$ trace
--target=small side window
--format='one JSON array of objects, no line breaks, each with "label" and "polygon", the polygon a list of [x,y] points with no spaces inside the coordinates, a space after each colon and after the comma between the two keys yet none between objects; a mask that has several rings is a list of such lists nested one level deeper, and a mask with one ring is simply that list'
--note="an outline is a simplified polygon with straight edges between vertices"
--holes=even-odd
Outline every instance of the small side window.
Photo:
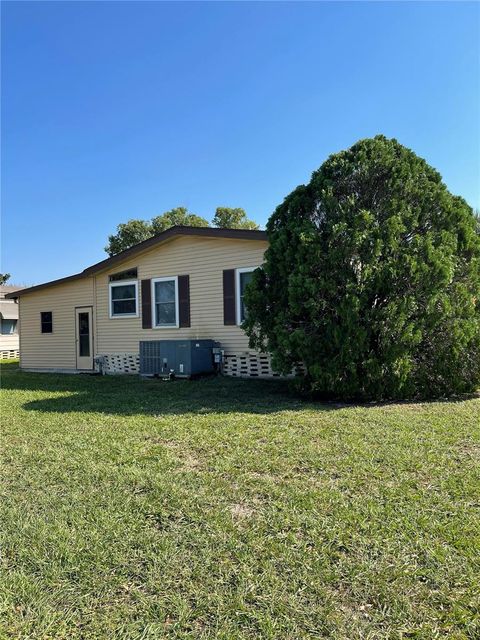
[{"label": "small side window", "polygon": [[41,332],[44,333],[52,333],[53,331],[53,316],[52,312],[41,312],[40,317],[41,315]]},{"label": "small side window", "polygon": [[7,335],[16,334],[17,332],[17,320],[15,319],[2,319],[1,322],[1,331],[2,335]]},{"label": "small side window", "polygon": [[128,270],[127,270],[114,274],[109,275],[109,281],[112,282],[127,280],[137,279],[137,268],[133,268]]}]

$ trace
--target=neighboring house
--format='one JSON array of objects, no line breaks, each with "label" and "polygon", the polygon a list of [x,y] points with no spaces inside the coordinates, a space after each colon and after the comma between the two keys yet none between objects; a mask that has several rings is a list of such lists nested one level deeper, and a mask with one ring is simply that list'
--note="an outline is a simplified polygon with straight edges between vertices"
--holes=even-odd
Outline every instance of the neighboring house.
[{"label": "neighboring house", "polygon": [[22,369],[54,371],[94,371],[99,355],[106,372],[133,373],[139,371],[139,342],[147,340],[180,339],[211,339],[219,342],[224,353],[223,372],[232,375],[272,375],[268,356],[249,350],[247,337],[240,326],[244,318],[243,291],[254,269],[262,264],[268,243],[265,231],[183,227],[174,227],[123,252],[87,268],[78,274],[29,288],[9,295],[10,299],[19,297],[20,319],[20,365]]},{"label": "neighboring house", "polygon": [[14,299],[5,299],[6,294],[17,292],[22,287],[5,285],[0,285],[0,359],[11,358],[19,358],[19,352],[18,315],[18,305]]}]

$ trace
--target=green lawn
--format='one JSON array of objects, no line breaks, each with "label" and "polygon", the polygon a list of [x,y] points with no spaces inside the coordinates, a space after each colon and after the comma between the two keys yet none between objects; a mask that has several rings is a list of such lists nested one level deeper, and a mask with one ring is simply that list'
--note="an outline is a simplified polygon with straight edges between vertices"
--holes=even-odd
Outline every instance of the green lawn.
[{"label": "green lawn", "polygon": [[14,363],[4,365],[2,378],[0,638],[43,639],[157,639],[161,638],[286,639],[480,638],[480,400],[368,406],[341,406],[304,403],[288,395],[280,383],[223,379],[165,382],[126,377],[68,376],[20,373]]}]

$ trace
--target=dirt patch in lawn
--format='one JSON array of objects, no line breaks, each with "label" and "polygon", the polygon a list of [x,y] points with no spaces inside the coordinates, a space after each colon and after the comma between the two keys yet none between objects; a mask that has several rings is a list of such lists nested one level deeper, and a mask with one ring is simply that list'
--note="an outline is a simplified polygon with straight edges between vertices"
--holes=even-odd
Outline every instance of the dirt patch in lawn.
[{"label": "dirt patch in lawn", "polygon": [[254,508],[243,503],[237,503],[230,506],[230,510],[232,517],[236,520],[243,520],[251,518],[255,513],[256,510]]}]

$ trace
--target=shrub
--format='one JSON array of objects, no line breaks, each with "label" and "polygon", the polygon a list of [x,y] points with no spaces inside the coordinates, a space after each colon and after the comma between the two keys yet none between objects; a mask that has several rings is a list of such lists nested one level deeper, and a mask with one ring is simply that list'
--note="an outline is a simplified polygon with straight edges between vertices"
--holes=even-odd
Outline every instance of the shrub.
[{"label": "shrub", "polygon": [[297,187],[274,212],[266,226],[270,243],[262,269],[257,270],[245,296],[249,314],[244,325],[253,348],[271,352],[273,365],[284,374],[300,361],[305,364],[306,374],[300,383],[304,391],[315,396],[349,399],[399,399],[409,397],[429,398],[473,391],[480,385],[480,236],[473,211],[463,199],[450,194],[437,171],[395,140],[379,136],[362,140],[349,149],[333,155],[313,174],[309,184]]}]

